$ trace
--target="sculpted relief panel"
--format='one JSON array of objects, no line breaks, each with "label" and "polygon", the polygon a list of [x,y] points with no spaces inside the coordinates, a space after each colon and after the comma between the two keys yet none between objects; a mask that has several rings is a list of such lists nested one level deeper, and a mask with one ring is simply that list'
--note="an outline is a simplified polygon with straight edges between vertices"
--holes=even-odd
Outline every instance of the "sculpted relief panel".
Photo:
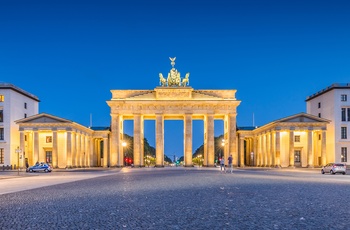
[{"label": "sculpted relief panel", "polygon": [[162,103],[142,104],[116,104],[110,108],[112,108],[112,113],[118,113],[122,114],[126,113],[128,114],[139,113],[144,114],[167,113],[180,114],[189,113],[236,113],[236,105],[230,105],[226,103],[221,105],[217,104],[216,105],[202,104],[197,104],[189,102],[171,104],[163,102]]}]

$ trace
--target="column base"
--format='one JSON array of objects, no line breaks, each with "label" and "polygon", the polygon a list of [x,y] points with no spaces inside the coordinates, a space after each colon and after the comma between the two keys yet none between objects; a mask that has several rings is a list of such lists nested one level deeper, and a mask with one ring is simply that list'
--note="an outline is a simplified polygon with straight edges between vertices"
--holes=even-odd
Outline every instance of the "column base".
[{"label": "column base", "polygon": [[295,169],[295,166],[294,165],[291,165],[287,167],[290,168]]},{"label": "column base", "polygon": [[314,168],[314,165],[308,165],[307,168]]}]

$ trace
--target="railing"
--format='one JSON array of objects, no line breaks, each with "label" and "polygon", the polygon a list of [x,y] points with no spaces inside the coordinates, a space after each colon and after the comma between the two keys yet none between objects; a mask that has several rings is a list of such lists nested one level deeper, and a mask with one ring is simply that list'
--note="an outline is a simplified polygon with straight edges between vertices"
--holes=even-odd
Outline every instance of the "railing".
[{"label": "railing", "polygon": [[2,171],[16,169],[16,166],[8,165],[5,166],[4,164],[2,167]]}]

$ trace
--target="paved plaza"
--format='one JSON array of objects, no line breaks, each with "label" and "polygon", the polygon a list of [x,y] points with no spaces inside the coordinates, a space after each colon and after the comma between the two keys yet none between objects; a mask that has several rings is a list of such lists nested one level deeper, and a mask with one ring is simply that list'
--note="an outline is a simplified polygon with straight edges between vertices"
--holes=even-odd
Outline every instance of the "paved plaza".
[{"label": "paved plaza", "polygon": [[0,172],[0,229],[350,229],[350,210],[348,206],[350,202],[350,175],[322,175],[318,169],[254,169],[250,168],[234,169],[233,173],[220,173],[219,168],[197,168],[168,167],[164,168],[137,168],[86,170],[62,170],[49,173],[36,173],[32,174],[21,172],[19,177],[16,172]]}]

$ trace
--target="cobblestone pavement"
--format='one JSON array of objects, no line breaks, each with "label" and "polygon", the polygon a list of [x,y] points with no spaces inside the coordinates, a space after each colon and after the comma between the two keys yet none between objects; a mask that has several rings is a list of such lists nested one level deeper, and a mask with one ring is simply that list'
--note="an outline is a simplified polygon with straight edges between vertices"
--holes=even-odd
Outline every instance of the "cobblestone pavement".
[{"label": "cobblestone pavement", "polygon": [[[25,180],[43,178],[55,180],[57,184],[53,184],[32,189],[0,195],[0,229],[350,229],[349,219],[350,215],[350,175],[322,175],[319,170],[295,170],[235,169],[232,174],[220,173],[219,169],[195,168],[180,168],[127,168],[119,170],[84,172],[92,176],[83,179],[79,176],[82,172],[54,172],[50,174],[36,174],[24,177]],[[76,180],[64,181],[67,177],[76,178]],[[0,182],[15,180],[15,178],[7,178]],[[22,181],[23,186],[27,187],[26,183]]]}]

